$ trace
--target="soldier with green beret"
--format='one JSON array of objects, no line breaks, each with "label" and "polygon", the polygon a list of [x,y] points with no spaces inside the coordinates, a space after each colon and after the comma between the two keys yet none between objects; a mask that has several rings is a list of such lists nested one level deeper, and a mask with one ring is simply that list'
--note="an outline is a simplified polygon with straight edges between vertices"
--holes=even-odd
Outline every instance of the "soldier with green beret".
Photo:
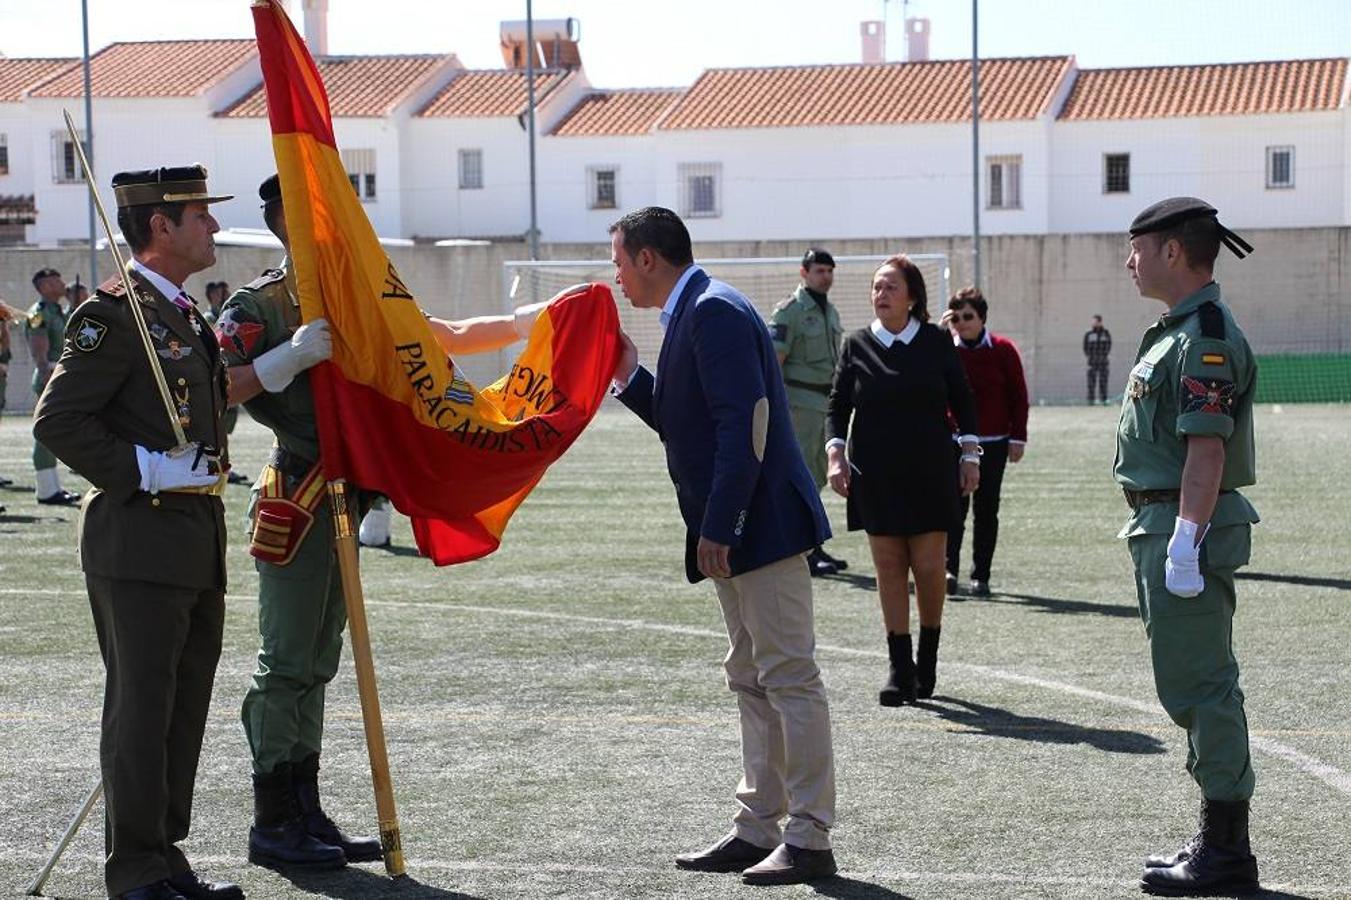
[{"label": "soldier with green beret", "polygon": [[[41,395],[62,352],[63,340],[67,318],[60,301],[66,292],[66,286],[59,272],[51,268],[42,268],[33,275],[32,283],[39,296],[39,300],[29,308],[25,325],[25,335],[33,362],[32,388],[36,396]],[[79,502],[80,496],[61,487],[57,466],[57,459],[41,441],[35,440],[32,455],[35,472],[35,494],[38,503],[48,505],[73,505]]]},{"label": "soldier with green beret", "polygon": [[[259,648],[257,668],[243,702],[242,719],[252,755],[255,821],[249,835],[249,859],[256,864],[280,869],[339,867],[350,861],[379,860],[383,851],[377,838],[350,836],[337,827],[321,806],[318,785],[326,686],[337,672],[347,614],[334,544],[334,529],[321,467],[317,420],[307,370],[331,356],[329,324],[322,318],[302,324],[295,276],[289,262],[289,240],[280,182],[275,174],[259,186],[265,222],[288,254],[282,264],[235,292],[222,308],[215,333],[230,372],[230,404],[244,404],[251,416],[274,432],[276,446],[256,484],[250,506],[251,548],[259,574]],[[454,322],[428,318],[447,354],[493,351],[527,336],[543,303],[520,308],[514,315],[488,316]]]},{"label": "soldier with green beret", "polygon": [[[825,430],[828,398],[843,334],[838,312],[827,296],[833,284],[835,261],[827,250],[811,247],[804,254],[800,269],[801,282],[793,294],[774,308],[770,318],[770,331],[782,368],[795,435],[803,456],[819,490],[825,486],[827,465]],[[830,575],[847,568],[847,561],[831,556],[819,545],[808,554],[807,560],[812,576]]]},{"label": "soldier with green beret", "polygon": [[1222,244],[1241,258],[1253,248],[1219,223],[1216,209],[1195,197],[1164,199],[1143,211],[1131,225],[1128,269],[1140,294],[1165,304],[1163,316],[1146,331],[1130,375],[1119,420],[1114,474],[1132,512],[1120,535],[1127,540],[1134,567],[1139,606],[1150,648],[1157,694],[1169,717],[1188,733],[1187,769],[1202,793],[1199,830],[1176,854],[1148,857],[1140,885],[1146,893],[1186,896],[1257,890],[1259,873],[1249,842],[1248,815],[1254,784],[1243,695],[1232,645],[1232,622],[1236,605],[1235,570],[1249,561],[1251,528],[1259,516],[1238,489],[1255,483],[1253,404],[1257,372],[1253,355],[1212,274]]},{"label": "soldier with green beret", "polygon": [[134,900],[243,900],[239,886],[200,879],[178,845],[189,833],[194,784],[223,633],[226,529],[220,495],[227,463],[221,418],[226,405],[225,372],[211,331],[182,287],[189,276],[214,264],[214,233],[220,229],[207,204],[231,198],[208,192],[204,167],[191,166],[119,173],[113,177],[118,223],[133,256],[125,273],[103,285],[71,315],[57,363],[35,410],[34,436],[93,485],[80,508],[80,554],[106,674],[100,753],[106,812],[105,878],[109,895]]}]

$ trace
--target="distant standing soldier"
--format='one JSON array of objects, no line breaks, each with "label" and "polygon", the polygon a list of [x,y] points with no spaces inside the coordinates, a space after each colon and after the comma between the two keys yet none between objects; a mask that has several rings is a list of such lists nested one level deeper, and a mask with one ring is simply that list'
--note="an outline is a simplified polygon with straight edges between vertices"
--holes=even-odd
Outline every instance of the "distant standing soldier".
[{"label": "distant standing soldier", "polygon": [[[825,429],[828,397],[843,335],[838,313],[827,297],[833,282],[835,260],[825,249],[811,248],[804,253],[800,270],[801,282],[793,295],[776,306],[770,318],[770,331],[782,368],[795,437],[818,490],[825,486],[827,465]],[[831,556],[819,545],[808,554],[807,561],[812,577],[830,575],[847,568],[847,561]]]},{"label": "distant standing soldier", "polygon": [[1140,886],[1147,892],[1183,896],[1239,893],[1258,890],[1258,866],[1250,848],[1248,820],[1254,781],[1238,664],[1232,651],[1232,622],[1236,601],[1234,570],[1250,561],[1251,526],[1259,517],[1238,489],[1255,483],[1253,413],[1256,367],[1249,347],[1211,274],[1222,242],[1240,259],[1253,248],[1218,222],[1217,210],[1199,199],[1182,197],[1161,201],[1144,210],[1132,223],[1128,268],[1140,295],[1163,302],[1167,310],[1145,333],[1130,376],[1118,427],[1114,478],[1123,488],[1132,513],[1120,536],[1127,539],[1134,566],[1139,605],[1150,647],[1157,695],[1171,719],[1188,733],[1188,770],[1202,791],[1199,831],[1175,855],[1148,857]]},{"label": "distant standing soldier", "polygon": [[[0,300],[0,413],[2,413],[6,404],[7,379],[8,365],[12,357],[9,331],[9,327],[18,320],[19,312]],[[0,487],[7,487],[13,483],[11,478],[0,475]],[[0,514],[5,513],[5,507],[0,503]]]},{"label": "distant standing soldier", "polygon": [[1083,336],[1083,351],[1088,363],[1087,378],[1087,403],[1092,406],[1095,402],[1095,393],[1099,396],[1102,403],[1107,403],[1107,387],[1109,376],[1109,363],[1112,344],[1111,333],[1104,327],[1102,315],[1094,315],[1091,329]]},{"label": "distant standing soldier", "polygon": [[[56,364],[61,356],[67,317],[60,302],[66,295],[66,286],[59,272],[51,268],[42,268],[33,275],[32,282],[40,299],[29,308],[25,329],[25,333],[33,363],[32,387],[35,394],[40,396],[45,388]],[[35,439],[32,456],[36,481],[35,494],[38,503],[49,505],[75,505],[81,500],[79,495],[63,489],[60,483],[56,458],[40,440]]]},{"label": "distant standing soldier", "polygon": [[[109,896],[131,900],[243,900],[239,886],[201,880],[177,845],[188,836],[196,774],[223,632],[226,530],[220,492],[224,443],[225,373],[211,333],[182,287],[189,276],[214,264],[214,233],[220,229],[207,204],[231,198],[209,194],[204,167],[189,166],[115,174],[119,226],[134,256],[126,271],[136,295],[128,296],[121,277],[105,283],[71,317],[59,361],[35,412],[34,434],[93,485],[80,514],[80,552],[106,676],[100,755],[105,802],[105,878]],[[160,371],[187,445],[180,448],[155,370]],[[140,310],[147,330],[142,334],[131,304]],[[152,367],[145,341],[155,353]]]}]

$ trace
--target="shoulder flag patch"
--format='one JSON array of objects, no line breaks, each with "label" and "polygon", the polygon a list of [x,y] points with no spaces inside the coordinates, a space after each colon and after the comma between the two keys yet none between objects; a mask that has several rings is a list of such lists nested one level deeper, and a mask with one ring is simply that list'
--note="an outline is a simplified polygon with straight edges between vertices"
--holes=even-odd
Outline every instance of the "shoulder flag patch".
[{"label": "shoulder flag patch", "polygon": [[92,352],[99,347],[107,331],[107,326],[98,320],[91,318],[85,318],[81,324],[73,339],[74,346],[79,350],[85,352]]},{"label": "shoulder flag patch", "polygon": [[1202,364],[1213,365],[1223,365],[1227,362],[1225,355],[1220,353],[1202,353],[1201,358]]}]

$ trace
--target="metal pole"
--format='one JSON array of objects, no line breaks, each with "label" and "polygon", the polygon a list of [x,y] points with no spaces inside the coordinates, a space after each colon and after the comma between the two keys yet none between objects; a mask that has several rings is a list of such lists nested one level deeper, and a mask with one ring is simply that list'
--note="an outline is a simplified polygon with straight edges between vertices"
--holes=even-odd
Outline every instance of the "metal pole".
[{"label": "metal pole", "polygon": [[539,257],[537,218],[536,175],[536,132],[535,113],[536,109],[535,80],[535,46],[533,32],[532,0],[526,0],[527,74],[528,103],[527,116],[529,156],[529,178],[530,224],[528,236],[530,259],[536,261]]},{"label": "metal pole", "polygon": [[981,241],[980,220],[981,197],[980,186],[982,172],[980,163],[979,132],[980,111],[979,102],[978,10],[978,0],[972,0],[972,147],[973,231],[973,285],[979,288],[981,281],[981,258],[980,245]]},{"label": "metal pole", "polygon": [[[93,146],[91,76],[88,0],[82,0],[83,52],[83,74],[85,117],[85,134],[84,143],[87,157],[92,161],[94,156]],[[96,247],[97,233],[96,213],[92,186],[88,206],[89,262],[90,267],[88,281],[90,285],[96,287],[100,282],[97,272],[97,251]]]},{"label": "metal pole", "polygon": [[26,892],[29,896],[41,896],[41,891],[60,858],[73,839],[102,793],[102,783],[101,778],[91,789],[44,866],[29,885]]}]

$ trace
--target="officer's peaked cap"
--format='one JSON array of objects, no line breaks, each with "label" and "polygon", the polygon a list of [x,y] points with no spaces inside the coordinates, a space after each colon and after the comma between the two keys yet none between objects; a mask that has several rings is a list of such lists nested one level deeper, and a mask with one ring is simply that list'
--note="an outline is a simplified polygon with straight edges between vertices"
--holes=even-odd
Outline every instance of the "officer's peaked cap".
[{"label": "officer's peaked cap", "polygon": [[112,185],[119,208],[190,202],[214,203],[232,199],[233,195],[212,195],[207,188],[207,169],[198,164],[178,167],[161,167],[156,169],[120,172],[113,176]]}]

